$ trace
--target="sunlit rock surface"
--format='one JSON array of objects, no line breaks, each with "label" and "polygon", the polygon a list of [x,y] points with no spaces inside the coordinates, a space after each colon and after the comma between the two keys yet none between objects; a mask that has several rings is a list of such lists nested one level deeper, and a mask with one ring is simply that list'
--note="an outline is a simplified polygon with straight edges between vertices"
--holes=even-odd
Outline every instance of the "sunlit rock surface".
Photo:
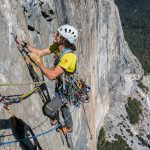
[{"label": "sunlit rock surface", "polygon": [[[92,141],[90,138],[85,116],[82,107],[74,109],[74,105],[70,107],[73,116],[74,124],[74,131],[72,134],[74,146],[74,150],[93,150],[97,149],[97,141],[100,129],[104,125],[106,132],[107,140],[111,141],[114,139],[113,135],[117,134],[121,135],[132,149],[146,150],[149,148],[142,145],[136,135],[140,135],[149,144],[150,144],[146,135],[150,134],[149,128],[150,118],[149,119],[150,111],[150,94],[149,89],[145,91],[138,84],[137,80],[143,83],[146,87],[150,87],[149,76],[143,77],[143,70],[138,60],[131,52],[124,38],[119,16],[118,10],[113,1],[103,0],[83,0],[85,1],[78,0],[74,1],[66,0],[59,0],[55,1],[51,0],[34,1],[28,0],[13,0],[2,0],[0,3],[0,57],[0,83],[8,83],[12,82],[23,83],[32,81],[25,63],[21,55],[17,49],[13,37],[9,34],[13,32],[17,34],[20,40],[27,40],[33,45],[41,49],[46,48],[53,42],[53,36],[59,26],[67,23],[75,26],[79,31],[79,39],[77,43],[78,67],[78,71],[82,78],[86,80],[91,87],[91,100],[89,104],[85,104],[85,107],[92,136]],[[19,118],[32,128],[36,128],[33,131],[36,135],[52,128],[48,119],[42,114],[42,106],[43,104],[38,94],[36,93],[20,103],[12,105],[11,108],[17,118]],[[38,140],[41,146],[44,150],[66,150],[67,146],[63,144],[59,134],[53,130],[53,131],[43,136],[38,137]],[[128,97],[136,98],[137,100],[141,102],[141,107],[143,112],[139,122],[135,125],[131,125],[130,120],[126,118],[127,114],[125,107]],[[13,133],[10,121],[10,115],[6,110],[1,107],[0,124],[0,134],[8,135]],[[14,95],[23,93],[33,88],[33,85],[22,85],[20,86],[8,86],[0,87],[0,95]],[[7,145],[0,148],[5,149],[20,149],[20,143]],[[119,123],[123,121],[125,117],[124,124],[131,130],[133,137],[131,137],[125,128],[118,126]],[[0,138],[1,142],[15,140],[15,135],[2,137]],[[53,81],[47,84],[52,99],[54,92],[54,86]],[[44,58],[44,62],[47,67],[52,66],[51,57],[47,56]]]}]

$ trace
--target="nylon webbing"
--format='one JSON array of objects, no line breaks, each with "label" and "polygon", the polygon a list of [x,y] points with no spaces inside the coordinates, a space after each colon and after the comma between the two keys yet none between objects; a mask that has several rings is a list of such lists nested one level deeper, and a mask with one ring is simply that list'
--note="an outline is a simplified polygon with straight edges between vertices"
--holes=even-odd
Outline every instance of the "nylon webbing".
[{"label": "nylon webbing", "polygon": [[39,90],[39,86],[37,87],[36,87],[26,93],[22,94],[18,96],[19,100],[22,100],[29,96],[35,92]]}]

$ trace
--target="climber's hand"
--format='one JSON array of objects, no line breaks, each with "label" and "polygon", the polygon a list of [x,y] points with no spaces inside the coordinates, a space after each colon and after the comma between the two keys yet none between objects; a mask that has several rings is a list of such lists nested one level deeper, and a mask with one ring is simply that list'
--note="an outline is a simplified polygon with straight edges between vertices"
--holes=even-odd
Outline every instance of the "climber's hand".
[{"label": "climber's hand", "polygon": [[37,64],[40,63],[42,63],[42,59],[40,55],[36,53],[29,53],[30,58]]}]

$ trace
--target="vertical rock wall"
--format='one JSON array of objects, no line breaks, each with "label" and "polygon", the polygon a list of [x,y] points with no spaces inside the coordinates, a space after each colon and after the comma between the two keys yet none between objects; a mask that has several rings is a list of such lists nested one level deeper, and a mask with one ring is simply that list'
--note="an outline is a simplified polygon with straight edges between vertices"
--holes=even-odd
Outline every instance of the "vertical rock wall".
[{"label": "vertical rock wall", "polygon": [[[56,31],[58,26],[67,23],[75,26],[79,31],[79,39],[77,43],[78,67],[79,74],[84,78],[91,87],[91,103],[85,105],[86,112],[88,117],[88,121],[93,138],[90,141],[90,134],[89,134],[84,113],[82,108],[77,108],[72,112],[74,123],[73,141],[75,150],[87,149],[91,150],[95,149],[100,128],[104,123],[104,118],[110,109],[116,99],[121,100],[123,92],[129,94],[132,87],[132,85],[126,84],[127,80],[136,80],[140,78],[143,73],[143,71],[137,59],[131,53],[126,42],[125,42],[119,16],[118,10],[113,1],[103,0],[78,0],[74,1],[68,0],[59,0],[55,1],[51,0],[35,1],[26,0],[22,1],[16,0],[4,0],[0,2],[0,25],[1,29],[0,36],[0,52],[1,56],[0,65],[0,82],[27,82],[32,81],[23,59],[17,49],[12,37],[10,35],[11,32],[18,34],[18,38],[27,40],[36,47],[41,48],[46,48],[53,42],[53,35]],[[12,105],[12,109],[16,116],[26,122],[29,126],[34,127],[42,123],[46,118],[42,113],[41,108],[43,104],[40,99],[38,94],[34,94],[26,100],[16,105]],[[38,138],[38,139],[43,149],[61,149],[59,150],[67,149],[67,147],[63,145],[58,133],[54,131],[46,135]],[[33,85],[20,86],[0,87],[0,94],[4,95],[19,94],[33,88]],[[49,120],[46,120],[43,124],[35,129],[34,131],[35,135],[51,128]],[[11,126],[2,125],[0,129],[0,133],[11,134]],[[10,116],[5,110],[1,109],[1,121],[9,121]],[[2,147],[5,149],[19,149],[19,143]],[[50,56],[44,58],[45,65],[50,68]],[[53,97],[53,83],[47,85],[48,86],[51,97]],[[1,141],[9,141],[14,140],[14,136],[7,136],[9,137],[2,138]],[[73,110],[73,105],[69,108]]]}]

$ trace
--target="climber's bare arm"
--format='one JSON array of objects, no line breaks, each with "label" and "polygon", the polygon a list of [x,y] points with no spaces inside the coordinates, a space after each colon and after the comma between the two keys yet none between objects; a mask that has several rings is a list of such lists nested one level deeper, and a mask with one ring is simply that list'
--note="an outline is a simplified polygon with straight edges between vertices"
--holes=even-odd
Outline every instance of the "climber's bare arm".
[{"label": "climber's bare arm", "polygon": [[46,77],[50,80],[52,80],[58,77],[65,72],[64,71],[60,66],[57,66],[50,70],[46,68],[43,64],[44,63],[38,62],[37,63],[37,64]]},{"label": "climber's bare arm", "polygon": [[43,56],[51,54],[50,50],[48,49],[50,48],[42,49],[38,49],[30,45],[26,48],[31,52],[36,53],[41,56]]},{"label": "climber's bare arm", "polygon": [[35,62],[46,77],[50,80],[52,80],[58,77],[62,74],[64,73],[63,67],[62,69],[59,65],[58,65],[51,69],[47,69],[44,65],[40,58],[40,57],[33,53],[31,53],[30,56],[31,59]]}]

